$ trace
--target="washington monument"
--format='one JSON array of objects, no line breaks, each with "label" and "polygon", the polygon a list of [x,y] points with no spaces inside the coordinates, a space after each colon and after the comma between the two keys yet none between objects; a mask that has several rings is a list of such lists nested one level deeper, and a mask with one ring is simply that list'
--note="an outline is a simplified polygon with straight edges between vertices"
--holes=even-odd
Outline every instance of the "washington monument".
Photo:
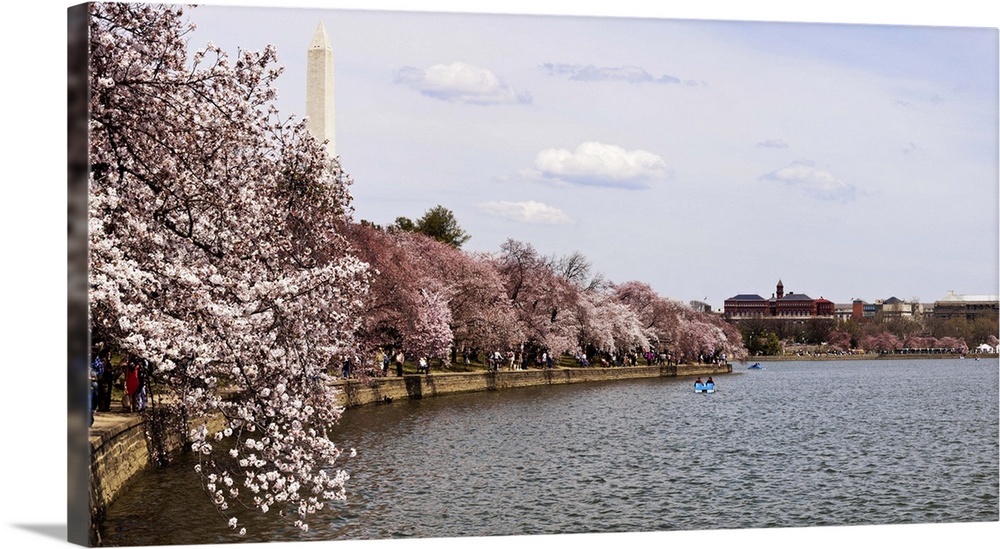
[{"label": "washington monument", "polygon": [[307,128],[319,141],[328,140],[327,149],[331,158],[335,158],[335,120],[334,97],[334,55],[322,23],[320,23],[309,46],[307,60],[306,104]]}]

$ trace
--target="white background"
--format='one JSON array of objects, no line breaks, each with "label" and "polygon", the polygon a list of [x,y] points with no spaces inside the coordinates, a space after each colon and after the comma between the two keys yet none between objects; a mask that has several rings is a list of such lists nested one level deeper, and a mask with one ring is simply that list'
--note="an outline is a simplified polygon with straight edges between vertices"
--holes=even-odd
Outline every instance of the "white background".
[{"label": "white background", "polygon": [[[3,546],[22,547],[63,546],[66,538],[66,255],[65,126],[66,8],[73,3],[47,1],[8,3],[4,9],[3,58],[3,145],[4,164],[2,215],[4,241],[3,296],[3,366],[5,370],[3,478]],[[662,7],[647,1],[619,0],[600,4],[546,0],[524,1],[518,0],[477,2],[475,9],[455,1],[365,1],[295,0],[287,6],[374,9],[628,16],[708,19],[872,23],[998,27],[996,8],[980,0],[927,3],[874,1],[802,2],[761,0],[746,2],[706,0]],[[477,547],[629,545],[636,547],[834,547],[872,547],[883,546],[938,547],[956,543],[976,547],[1000,538],[1000,522],[967,524],[718,531],[400,541],[291,543],[286,547],[466,547],[473,541]],[[280,5],[275,1],[237,2],[212,0],[207,4]]]}]

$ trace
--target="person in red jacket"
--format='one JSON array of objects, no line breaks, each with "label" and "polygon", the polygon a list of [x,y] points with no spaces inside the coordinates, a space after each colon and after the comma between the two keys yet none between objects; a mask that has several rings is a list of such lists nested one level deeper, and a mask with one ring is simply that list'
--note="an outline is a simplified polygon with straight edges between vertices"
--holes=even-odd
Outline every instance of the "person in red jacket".
[{"label": "person in red jacket", "polygon": [[139,365],[137,359],[128,359],[125,365],[125,394],[123,398],[123,409],[126,411],[138,411],[138,404],[136,400],[139,388]]}]

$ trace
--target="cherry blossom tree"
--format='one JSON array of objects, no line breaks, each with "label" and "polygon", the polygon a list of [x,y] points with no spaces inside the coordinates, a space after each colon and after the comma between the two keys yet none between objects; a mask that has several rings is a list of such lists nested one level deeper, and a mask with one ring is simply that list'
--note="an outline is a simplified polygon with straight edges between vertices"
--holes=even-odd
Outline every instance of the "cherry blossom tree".
[{"label": "cherry blossom tree", "polygon": [[963,354],[967,353],[969,349],[964,339],[947,336],[942,338],[938,342],[938,346],[941,348],[951,350],[958,353]]},{"label": "cherry blossom tree", "polygon": [[592,263],[578,250],[567,255],[559,257],[552,256],[549,260],[549,265],[556,273],[571,282],[583,291],[588,291],[601,289],[608,284],[602,273],[594,273]]},{"label": "cherry blossom tree", "polygon": [[682,359],[691,361],[698,360],[707,360],[716,358],[726,351],[730,351],[729,357],[737,350],[731,347],[724,329],[719,323],[713,322],[704,313],[690,311],[695,314],[686,315],[681,318],[677,344]]},{"label": "cherry blossom tree", "polygon": [[[231,527],[243,533],[236,511],[241,508],[290,513],[300,528],[307,529],[310,514],[343,497],[347,473],[334,467],[341,452],[326,432],[342,413],[326,372],[337,356],[353,351],[357,316],[368,287],[367,265],[350,255],[339,230],[350,214],[349,179],[299,121],[281,118],[273,106],[276,55],[272,48],[230,56],[211,44],[189,56],[185,40],[192,27],[183,20],[183,8],[167,5],[96,3],[90,5],[90,323],[92,336],[131,356],[149,360],[155,376],[172,395],[174,417],[191,420],[192,449],[198,453],[206,490]],[[226,422],[218,432],[208,428],[205,417],[220,413]]]},{"label": "cherry blossom tree", "polygon": [[745,355],[742,343],[742,337],[734,327],[718,318],[702,311],[696,311],[678,302],[677,306],[678,314],[678,326],[675,337],[676,346],[680,353],[680,358],[685,361],[707,361],[716,359],[726,354],[727,359],[742,360]]},{"label": "cherry blossom tree", "polygon": [[576,308],[579,297],[579,290],[571,281],[557,274],[547,260],[538,254],[531,244],[509,239],[502,244],[500,252],[492,259],[503,280],[508,299],[515,313],[529,353],[544,351],[555,356],[577,349],[579,321],[575,318]]},{"label": "cherry blossom tree", "polygon": [[703,311],[697,311],[678,301],[660,296],[645,282],[631,281],[614,286],[615,294],[620,301],[628,305],[639,317],[651,343],[659,350],[666,350],[681,360],[695,360],[701,357],[717,358],[725,353],[727,360],[746,360],[747,354],[739,330],[719,317]]},{"label": "cherry blossom tree", "polygon": [[583,292],[578,301],[576,317],[580,323],[580,349],[590,348],[609,353],[621,353],[649,349],[650,343],[647,334],[637,313],[626,304],[616,298],[612,292],[592,290]]},{"label": "cherry blossom tree", "polygon": [[860,339],[859,343],[860,347],[867,352],[891,352],[902,348],[902,343],[897,336],[887,331],[883,331],[872,334],[867,334]]},{"label": "cherry blossom tree", "polygon": [[522,340],[522,333],[517,324],[513,306],[505,297],[503,280],[495,265],[487,255],[464,252],[451,245],[421,234],[413,233],[402,233],[397,235],[403,248],[412,256],[414,268],[440,286],[451,313],[450,327],[454,338],[453,349],[495,349],[511,348]]},{"label": "cherry blossom tree", "polygon": [[420,310],[425,303],[420,291],[420,283],[423,277],[413,262],[413,255],[400,241],[398,237],[372,225],[363,223],[358,224],[352,223],[344,226],[344,233],[354,253],[369,265],[373,274],[368,296],[358,319],[357,340],[363,354],[378,348],[405,349],[407,336],[412,333],[415,320],[421,315]]},{"label": "cherry blossom tree", "polygon": [[452,314],[442,288],[437,283],[428,283],[420,291],[422,302],[411,333],[407,337],[407,350],[418,356],[442,359],[447,356],[453,341],[453,334],[450,326]]},{"label": "cherry blossom tree", "polygon": [[848,351],[851,347],[851,336],[848,332],[841,330],[834,330],[830,332],[827,343],[834,349],[843,352]]},{"label": "cherry blossom tree", "polygon": [[936,338],[928,336],[912,336],[905,339],[903,347],[909,349],[931,349],[939,347],[939,343]]},{"label": "cherry blossom tree", "polygon": [[512,307],[505,296],[502,280],[491,262],[481,255],[467,253],[422,234],[392,229],[387,230],[363,223],[350,225],[346,231],[355,252],[370,265],[377,274],[372,282],[370,294],[360,319],[359,338],[367,349],[383,346],[403,349],[408,353],[443,358],[457,346],[476,348],[508,348],[521,340]]},{"label": "cherry blossom tree", "polygon": [[657,294],[649,284],[637,281],[631,281],[613,286],[616,298],[636,313],[641,321],[650,341],[651,346],[661,350],[666,350],[678,339],[677,330],[681,308],[680,303],[666,299]]}]

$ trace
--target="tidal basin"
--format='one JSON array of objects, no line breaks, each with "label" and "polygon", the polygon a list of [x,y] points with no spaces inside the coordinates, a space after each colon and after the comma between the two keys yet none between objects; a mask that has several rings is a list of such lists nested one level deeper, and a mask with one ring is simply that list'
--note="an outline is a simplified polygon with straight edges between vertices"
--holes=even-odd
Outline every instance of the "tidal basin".
[{"label": "tidal basin", "polygon": [[165,469],[145,473],[109,510],[100,532],[105,545],[195,544],[246,541],[372,539],[854,525],[998,521],[998,361],[994,359],[942,359],[767,362],[761,371],[734,364],[734,373],[716,377],[717,393],[693,394],[693,378],[662,378],[551,386],[447,396],[348,409],[334,437],[340,446],[358,448],[358,457],[337,462],[351,473],[346,503],[326,509],[304,533],[273,513],[240,515],[249,532],[242,539],[229,530],[203,492],[190,454]]}]

